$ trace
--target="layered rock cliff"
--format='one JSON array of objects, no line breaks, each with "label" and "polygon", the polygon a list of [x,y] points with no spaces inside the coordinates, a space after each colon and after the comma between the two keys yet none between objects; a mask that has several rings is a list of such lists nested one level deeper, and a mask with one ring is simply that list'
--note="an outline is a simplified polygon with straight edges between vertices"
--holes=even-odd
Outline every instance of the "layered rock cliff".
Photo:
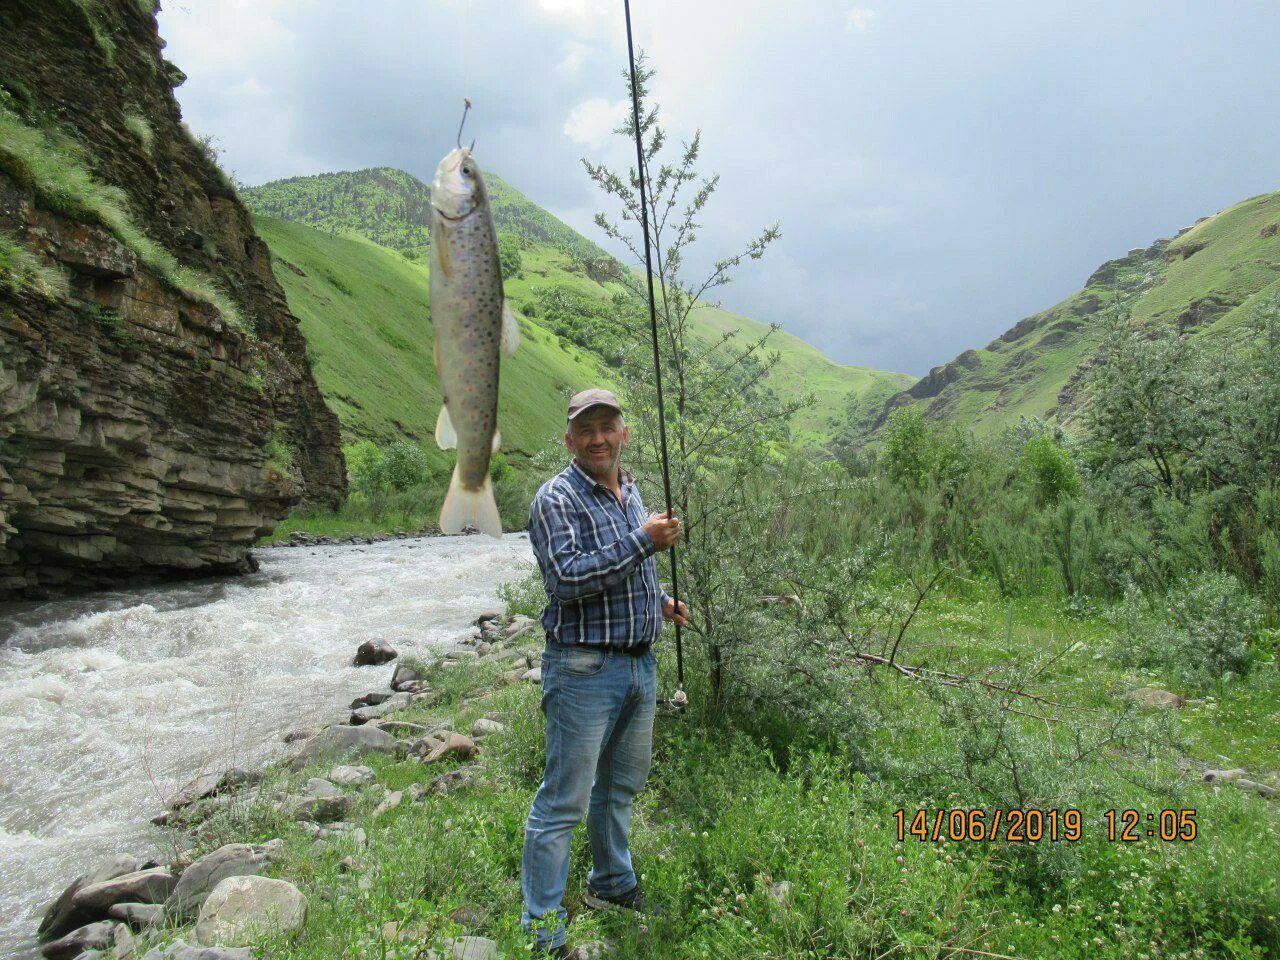
[{"label": "layered rock cliff", "polygon": [[163,59],[152,6],[140,0],[11,0],[0,5],[0,598],[88,587],[144,576],[243,570],[252,565],[247,549],[297,502],[336,503],[346,494],[337,418],[328,410],[312,377],[304,339],[271,272],[269,252],[209,151],[184,127],[172,89],[183,74]]}]

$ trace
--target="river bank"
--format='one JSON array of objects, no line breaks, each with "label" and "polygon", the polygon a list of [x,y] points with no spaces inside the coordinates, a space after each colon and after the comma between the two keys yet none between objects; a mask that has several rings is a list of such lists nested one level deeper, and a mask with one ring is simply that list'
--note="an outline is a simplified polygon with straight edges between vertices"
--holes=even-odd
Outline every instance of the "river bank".
[{"label": "river bank", "polygon": [[358,545],[257,549],[261,570],[251,575],[90,594],[65,600],[7,605],[0,612],[0,927],[0,957],[10,960],[39,956],[33,935],[41,908],[75,876],[121,852],[149,859],[176,854],[170,833],[148,822],[165,801],[201,775],[231,767],[255,769],[289,749],[280,740],[282,730],[343,719],[343,704],[368,690],[367,669],[351,665],[353,648],[365,639],[382,639],[406,654],[442,649],[464,633],[479,613],[495,608],[500,584],[525,576],[532,562],[526,540],[514,534],[498,542],[485,537],[428,538]]},{"label": "river bank", "polygon": [[[663,709],[656,724],[654,773],[637,806],[631,842],[642,884],[665,913],[648,919],[585,911],[581,899],[588,858],[580,837],[575,843],[569,881],[570,943],[619,958],[819,958],[877,956],[1115,957],[1267,957],[1276,893],[1275,853],[1280,827],[1272,802],[1230,783],[1202,782],[1199,768],[1176,767],[1176,779],[1156,785],[1142,757],[1117,754],[1089,769],[1096,793],[1110,806],[1196,808],[1201,832],[1194,843],[1108,840],[1100,810],[1082,793],[1086,827],[1079,843],[924,842],[896,833],[896,811],[971,804],[968,795],[922,792],[910,765],[951,761],[942,732],[919,706],[917,682],[889,679],[878,695],[896,697],[905,726],[883,731],[895,766],[860,767],[857,758],[796,732],[769,728],[763,715],[753,733]],[[471,642],[425,663],[404,657],[378,667],[361,667],[364,695],[333,704],[356,723],[292,745],[300,760],[228,777],[215,794],[173,813],[177,854],[160,869],[210,878],[209,864],[248,859],[293,913],[292,929],[242,936],[225,917],[231,883],[204,928],[230,951],[203,959],[327,960],[337,956],[394,958],[527,956],[527,938],[518,926],[520,848],[524,819],[543,767],[536,633],[519,637],[537,606],[536,582],[507,593],[512,603],[503,619],[472,630]],[[1024,644],[1056,648],[1062,621],[1040,602],[1013,608],[970,596],[942,598],[922,616],[922,633],[965,631],[981,649],[1000,654],[1011,617]],[[1092,654],[1111,642],[1103,621],[1088,622],[1088,642],[1054,677],[1058,696],[1100,710],[1130,711],[1121,690],[1139,686]],[[1142,709],[1218,746],[1223,716],[1273,686],[1266,674],[1225,702],[1153,702]],[[195,956],[171,945],[200,940],[199,913],[120,937],[133,956]],[[1232,721],[1233,753],[1262,763],[1269,737]],[[659,656],[663,690],[670,694],[672,658],[665,643]],[[359,757],[318,751],[321,746],[355,745]],[[259,893],[245,880],[240,917]],[[1248,925],[1253,943],[1221,934]],[[1204,741],[1195,752],[1215,760]],[[291,723],[276,732],[294,740]]]}]

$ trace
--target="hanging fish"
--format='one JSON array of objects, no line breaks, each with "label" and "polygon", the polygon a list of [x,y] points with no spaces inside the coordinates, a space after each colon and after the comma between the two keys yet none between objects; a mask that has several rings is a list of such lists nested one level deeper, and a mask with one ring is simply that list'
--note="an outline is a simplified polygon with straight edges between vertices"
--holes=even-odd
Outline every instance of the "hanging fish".
[{"label": "hanging fish", "polygon": [[443,533],[459,533],[467,524],[498,538],[502,529],[489,475],[490,457],[501,445],[496,423],[499,391],[499,353],[513,354],[519,343],[519,324],[505,303],[496,234],[481,172],[469,149],[461,147],[450,152],[439,164],[431,189],[430,307],[435,337],[434,357],[444,397],[434,435],[440,449],[457,449],[457,461],[439,519]]}]

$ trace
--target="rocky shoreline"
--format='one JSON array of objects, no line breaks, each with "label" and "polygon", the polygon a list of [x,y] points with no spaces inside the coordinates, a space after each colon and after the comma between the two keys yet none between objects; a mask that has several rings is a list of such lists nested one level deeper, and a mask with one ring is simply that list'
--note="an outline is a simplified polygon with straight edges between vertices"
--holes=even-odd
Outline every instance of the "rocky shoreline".
[{"label": "rocky shoreline", "polygon": [[[202,776],[171,798],[152,822],[176,831],[177,847],[187,848],[167,862],[125,855],[97,865],[71,883],[44,911],[37,933],[44,958],[59,960],[251,960],[251,943],[264,936],[289,936],[305,925],[309,900],[291,881],[266,876],[285,846],[279,836],[260,843],[225,843],[198,855],[210,843],[205,828],[240,805],[266,806],[280,820],[299,824],[318,854],[330,840],[343,839],[358,853],[342,860],[343,870],[359,872],[358,851],[367,846],[366,830],[348,820],[357,801],[376,801],[369,822],[400,806],[465,788],[484,775],[484,739],[507,729],[499,715],[483,715],[459,731],[450,722],[420,723],[396,716],[433,698],[433,683],[463,664],[488,664],[493,686],[541,682],[541,625],[528,617],[489,612],[478,617],[472,630],[429,662],[397,651],[384,641],[364,641],[354,653],[353,666],[394,666],[388,683],[344,705],[346,720],[320,729],[283,732],[291,751],[261,771],[230,769]],[[379,785],[374,770],[361,762],[376,754],[442,768],[438,776],[398,791]],[[492,960],[500,956],[496,943],[481,936],[462,935],[431,944],[420,957]],[[415,938],[412,930],[386,929],[382,933],[392,940]],[[302,781],[302,772],[319,764],[328,771]],[[579,954],[585,957],[598,953],[589,946]]]}]

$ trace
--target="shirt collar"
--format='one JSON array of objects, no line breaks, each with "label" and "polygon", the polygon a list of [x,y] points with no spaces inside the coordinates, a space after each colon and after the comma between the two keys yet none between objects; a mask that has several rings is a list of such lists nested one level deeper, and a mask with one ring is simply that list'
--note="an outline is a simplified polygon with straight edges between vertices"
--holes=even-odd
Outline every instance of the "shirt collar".
[{"label": "shirt collar", "polygon": [[[590,491],[601,490],[609,493],[608,488],[586,472],[577,462],[576,458],[571,460],[566,472],[583,488]],[[624,468],[619,469],[619,479],[624,497],[629,486],[634,486],[635,482],[634,476]]]}]

